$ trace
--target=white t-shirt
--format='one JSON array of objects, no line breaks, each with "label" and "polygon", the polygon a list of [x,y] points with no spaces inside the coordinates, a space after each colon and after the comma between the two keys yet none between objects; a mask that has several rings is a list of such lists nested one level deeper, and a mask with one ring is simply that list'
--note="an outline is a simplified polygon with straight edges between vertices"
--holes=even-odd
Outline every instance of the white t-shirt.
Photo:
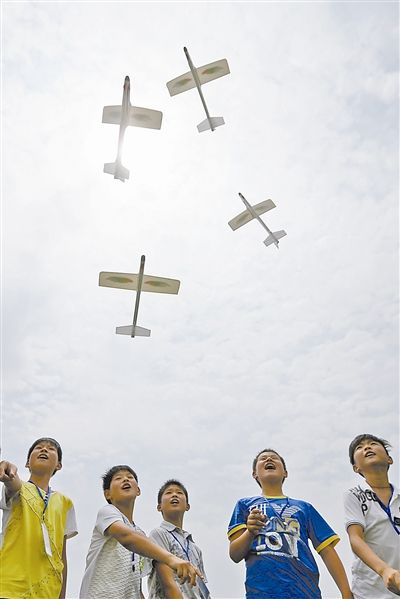
[{"label": "white t-shirt", "polygon": [[[140,528],[133,524],[114,505],[108,504],[99,510],[86,560],[86,567],[80,590],[80,599],[140,599],[141,583],[141,578],[149,573],[151,566],[151,561],[135,553],[133,563],[132,559],[133,553],[127,549],[112,537],[105,535],[105,531],[115,522],[122,522],[137,532],[144,533]],[[134,562],[134,571],[132,567]]]},{"label": "white t-shirt", "polygon": [[[400,491],[395,487],[389,504],[390,518],[381,505],[375,493],[371,490],[365,480],[360,485],[345,492],[344,498],[345,518],[346,529],[353,524],[358,524],[363,527],[365,541],[374,552],[386,563],[395,569],[400,570],[400,530]],[[386,589],[381,577],[377,574],[355,555],[352,567],[352,591],[355,599],[392,599],[397,596]]]}]

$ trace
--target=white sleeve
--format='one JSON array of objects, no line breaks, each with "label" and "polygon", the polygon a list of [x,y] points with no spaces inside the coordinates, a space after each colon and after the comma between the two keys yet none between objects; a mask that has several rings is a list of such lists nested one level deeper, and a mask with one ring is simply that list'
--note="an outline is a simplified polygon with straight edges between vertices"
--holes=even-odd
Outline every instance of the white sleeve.
[{"label": "white sleeve", "polygon": [[107,529],[115,522],[120,522],[124,523],[123,517],[121,513],[114,505],[108,504],[99,510],[96,522],[95,527],[103,536]]},{"label": "white sleeve", "polygon": [[366,525],[365,517],[362,510],[362,504],[361,499],[358,498],[358,489],[350,489],[345,492],[344,497],[345,525],[346,530],[350,525],[355,524],[359,524],[364,530]]},{"label": "white sleeve", "polygon": [[3,483],[2,490],[0,501],[0,509],[5,510],[10,510],[13,502],[19,495],[19,491],[15,493],[9,497],[7,497],[6,492],[6,487]]},{"label": "white sleeve", "polygon": [[65,530],[65,537],[68,539],[73,537],[77,535],[78,533],[76,518],[74,506],[72,505],[67,514]]}]

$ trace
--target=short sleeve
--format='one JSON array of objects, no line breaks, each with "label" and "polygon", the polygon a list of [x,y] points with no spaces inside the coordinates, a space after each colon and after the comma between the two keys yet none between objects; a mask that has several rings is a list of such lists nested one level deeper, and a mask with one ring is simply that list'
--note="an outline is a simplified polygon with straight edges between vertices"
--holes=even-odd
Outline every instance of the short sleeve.
[{"label": "short sleeve", "polygon": [[67,513],[66,523],[65,530],[65,537],[68,539],[73,537],[77,535],[78,531],[76,519],[75,510],[73,505],[71,505],[71,506]]},{"label": "short sleeve", "polygon": [[171,551],[171,547],[165,534],[161,528],[158,528],[154,529],[150,532],[149,537],[154,543],[170,552]]},{"label": "short sleeve", "polygon": [[344,493],[344,500],[345,522],[345,526],[346,530],[350,525],[355,524],[359,524],[364,530],[366,525],[365,517],[362,511],[360,502],[355,494],[351,488]]},{"label": "short sleeve", "polygon": [[309,537],[317,553],[319,553],[326,547],[330,545],[332,546],[336,545],[340,538],[333,530],[319,513],[312,505],[308,504],[309,510]]},{"label": "short sleeve", "polygon": [[98,513],[96,522],[95,527],[103,536],[106,531],[112,524],[116,522],[120,522],[124,523],[123,517],[121,513],[112,505],[110,504],[100,509]]},{"label": "short sleeve", "polygon": [[3,484],[2,489],[0,503],[0,509],[5,510],[10,510],[13,502],[19,495],[19,491],[10,497],[7,498],[6,491],[6,486],[4,485]]},{"label": "short sleeve", "polygon": [[243,504],[242,500],[239,500],[236,504],[231,517],[228,527],[228,537],[229,539],[237,532],[242,529],[246,529],[247,527],[248,508]]}]

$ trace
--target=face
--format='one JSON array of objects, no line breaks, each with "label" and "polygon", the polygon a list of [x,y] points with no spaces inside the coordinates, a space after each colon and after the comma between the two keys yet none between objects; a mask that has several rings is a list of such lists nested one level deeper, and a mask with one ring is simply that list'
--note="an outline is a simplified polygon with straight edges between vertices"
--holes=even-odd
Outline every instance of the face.
[{"label": "face", "polygon": [[58,454],[57,449],[50,441],[41,441],[33,448],[26,466],[32,473],[39,474],[48,474],[53,475],[54,471],[60,470],[62,466],[58,459]]},{"label": "face", "polygon": [[284,467],[281,460],[277,454],[273,452],[264,452],[259,455],[253,474],[253,477],[262,484],[263,481],[267,482],[268,481],[273,482],[278,481],[282,482],[287,476],[287,472]]},{"label": "face", "polygon": [[354,452],[354,464],[353,468],[356,473],[361,473],[369,469],[383,468],[388,469],[389,465],[393,463],[392,458],[387,453],[382,444],[371,439],[365,439],[356,446]]},{"label": "face", "polygon": [[176,513],[182,513],[189,510],[190,506],[187,501],[185,494],[181,487],[177,485],[169,485],[165,490],[161,498],[161,503],[157,507],[158,511],[162,512],[163,514]]},{"label": "face", "polygon": [[111,481],[110,488],[104,491],[105,498],[113,504],[123,503],[128,502],[140,495],[140,490],[137,482],[132,473],[126,470],[121,470],[116,472]]}]

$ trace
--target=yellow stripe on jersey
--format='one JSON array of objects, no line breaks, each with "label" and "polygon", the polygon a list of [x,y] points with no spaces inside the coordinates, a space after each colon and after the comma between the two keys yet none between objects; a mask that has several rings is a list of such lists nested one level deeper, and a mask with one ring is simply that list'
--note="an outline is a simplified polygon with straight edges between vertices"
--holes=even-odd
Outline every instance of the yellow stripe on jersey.
[{"label": "yellow stripe on jersey", "polygon": [[337,535],[333,535],[320,544],[315,550],[319,553],[326,547],[332,544],[333,548],[340,540],[340,537]]}]

